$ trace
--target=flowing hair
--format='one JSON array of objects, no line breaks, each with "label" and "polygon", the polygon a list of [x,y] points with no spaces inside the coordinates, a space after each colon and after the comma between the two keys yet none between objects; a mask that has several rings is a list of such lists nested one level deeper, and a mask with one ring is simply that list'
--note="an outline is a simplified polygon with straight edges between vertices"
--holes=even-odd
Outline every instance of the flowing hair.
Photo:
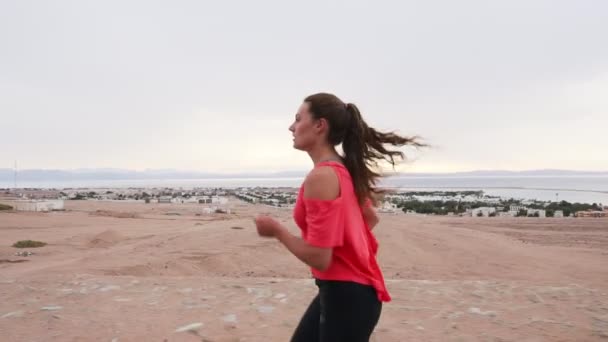
[{"label": "flowing hair", "polygon": [[387,149],[386,145],[397,147],[407,146],[420,147],[428,146],[420,141],[420,137],[405,137],[392,132],[381,132],[369,126],[362,117],[358,108],[353,103],[345,103],[333,94],[323,93],[307,96],[304,101],[309,103],[311,113],[315,119],[325,118],[329,124],[328,142],[334,146],[342,144],[344,163],[352,178],[356,196],[360,204],[364,203],[366,199],[371,199],[374,204],[378,196],[385,192],[376,186],[377,182],[383,176],[375,170],[379,169],[378,161],[385,160],[394,167],[398,160],[405,160],[406,156],[402,151],[394,149]]}]

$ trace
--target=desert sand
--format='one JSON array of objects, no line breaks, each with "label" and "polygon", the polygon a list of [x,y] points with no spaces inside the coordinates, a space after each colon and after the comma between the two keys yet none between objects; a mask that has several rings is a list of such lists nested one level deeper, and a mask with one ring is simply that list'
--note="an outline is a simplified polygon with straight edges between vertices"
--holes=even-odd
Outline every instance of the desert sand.
[{"label": "desert sand", "polygon": [[[290,210],[245,204],[231,198],[232,214],[202,214],[201,205],[154,204],[88,201],[67,201],[65,213],[0,212],[0,341],[287,341],[316,290],[307,268],[276,241],[258,237],[252,222],[254,214],[265,212],[276,216],[296,233]],[[380,243],[379,258],[393,301],[384,305],[382,317],[371,341],[608,341],[608,219],[477,218],[441,217],[381,214],[381,223],[374,231]],[[26,239],[48,242],[46,247],[24,249],[36,253],[26,257],[14,255],[21,249],[10,247],[14,242]]]}]

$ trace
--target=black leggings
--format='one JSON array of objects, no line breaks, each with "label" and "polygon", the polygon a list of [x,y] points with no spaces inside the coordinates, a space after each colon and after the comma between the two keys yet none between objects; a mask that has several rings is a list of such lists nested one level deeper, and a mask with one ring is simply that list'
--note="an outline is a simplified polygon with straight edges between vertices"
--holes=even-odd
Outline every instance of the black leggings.
[{"label": "black leggings", "polygon": [[378,300],[376,291],[373,287],[352,282],[338,281],[316,280],[316,284],[319,288],[319,294],[314,298],[301,320],[290,342],[368,342],[371,335],[380,317],[382,307],[382,303]]}]

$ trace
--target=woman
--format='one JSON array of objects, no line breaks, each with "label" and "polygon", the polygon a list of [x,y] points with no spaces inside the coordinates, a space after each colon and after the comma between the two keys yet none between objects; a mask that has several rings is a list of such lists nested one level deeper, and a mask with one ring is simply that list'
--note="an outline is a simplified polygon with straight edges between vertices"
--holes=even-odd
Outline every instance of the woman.
[{"label": "woman", "polygon": [[[368,341],[380,317],[382,302],[390,301],[381,271],[376,261],[377,243],[371,231],[379,221],[372,206],[376,195],[381,191],[374,186],[380,175],[370,167],[377,167],[377,161],[383,159],[395,165],[394,157],[404,158],[403,152],[385,149],[384,144],[399,146],[407,145],[422,146],[413,138],[402,137],[393,133],[380,132],[368,126],[354,104],[346,104],[332,94],[320,93],[306,98],[295,116],[295,122],[288,128],[293,134],[293,148],[307,152],[314,163],[314,168],[307,176],[300,190],[294,211],[294,218],[302,233],[302,238],[294,236],[279,222],[269,216],[258,216],[255,221],[259,235],[278,239],[294,255],[309,266],[319,291],[303,316],[292,337],[291,342],[311,342]],[[343,157],[334,148],[342,143]]]}]

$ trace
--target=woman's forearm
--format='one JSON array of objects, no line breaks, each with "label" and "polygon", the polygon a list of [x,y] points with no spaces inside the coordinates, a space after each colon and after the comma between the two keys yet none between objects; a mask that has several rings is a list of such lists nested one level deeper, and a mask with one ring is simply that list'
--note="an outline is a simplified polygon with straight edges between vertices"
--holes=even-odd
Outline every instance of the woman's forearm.
[{"label": "woman's forearm", "polygon": [[322,248],[313,246],[309,244],[303,239],[293,235],[286,228],[281,227],[276,237],[290,252],[300,260],[310,266],[320,271],[325,271],[329,266],[331,262],[332,250],[331,248]]}]

